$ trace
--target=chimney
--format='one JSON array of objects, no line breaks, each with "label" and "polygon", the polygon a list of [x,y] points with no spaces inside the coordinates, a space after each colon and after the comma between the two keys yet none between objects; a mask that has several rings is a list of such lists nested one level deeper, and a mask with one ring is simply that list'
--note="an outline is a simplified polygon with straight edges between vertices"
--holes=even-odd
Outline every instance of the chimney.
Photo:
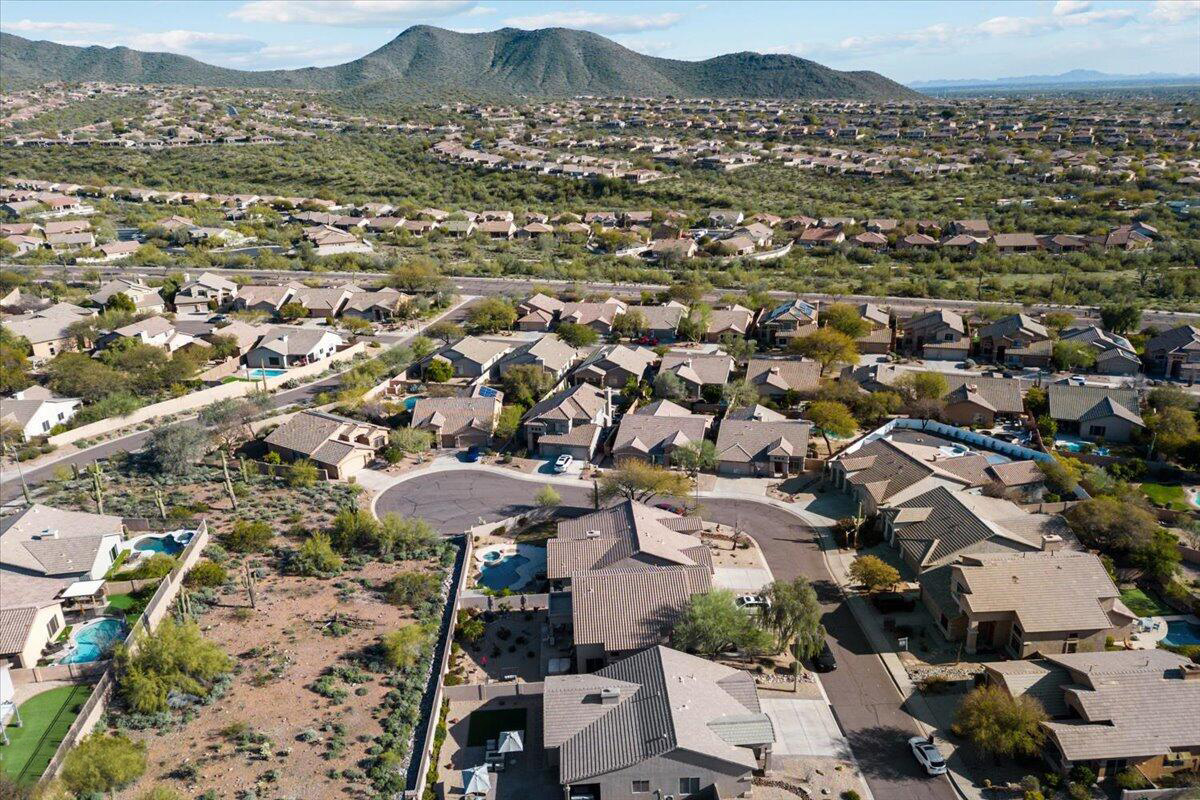
[{"label": "chimney", "polygon": [[1064,539],[1060,535],[1052,534],[1044,534],[1042,537],[1041,547],[1042,551],[1051,553],[1060,551],[1065,545]]},{"label": "chimney", "polygon": [[1188,681],[1200,680],[1200,664],[1192,663],[1186,663],[1181,665],[1181,669],[1183,680]]},{"label": "chimney", "polygon": [[604,411],[606,424],[612,424],[613,416],[613,410],[612,399],[613,391],[611,387],[605,387],[605,406]]},{"label": "chimney", "polygon": [[39,538],[46,539],[55,539],[55,540],[59,538],[59,531],[56,529],[45,529]]},{"label": "chimney", "polygon": [[600,691],[600,701],[602,705],[612,705],[617,703],[620,698],[620,691],[619,687],[603,687]]}]

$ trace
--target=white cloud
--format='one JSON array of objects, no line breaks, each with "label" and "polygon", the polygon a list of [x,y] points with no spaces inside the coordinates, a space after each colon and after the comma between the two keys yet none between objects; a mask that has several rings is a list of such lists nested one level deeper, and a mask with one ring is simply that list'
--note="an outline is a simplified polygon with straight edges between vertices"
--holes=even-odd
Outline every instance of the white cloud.
[{"label": "white cloud", "polygon": [[218,55],[259,53],[267,46],[264,42],[239,34],[223,34],[184,30],[173,30],[160,32],[135,33],[123,38],[122,43],[131,48],[146,51],[162,51],[197,55],[214,54]]},{"label": "white cloud", "polygon": [[1200,15],[1200,0],[1156,0],[1152,9],[1148,14],[1149,18],[1157,22],[1172,24],[1179,23]]},{"label": "white cloud", "polygon": [[583,10],[570,10],[564,11],[514,17],[505,20],[505,25],[526,29],[533,29],[549,27],[561,27],[583,29],[604,33],[629,33],[670,28],[682,20],[683,15],[678,13],[665,13],[654,15],[624,15],[601,13]]},{"label": "white cloud", "polygon": [[482,6],[476,6],[467,11],[465,15],[469,17],[474,17],[488,15],[497,13],[498,9],[497,8]]},{"label": "white cloud", "polygon": [[1052,12],[1053,16],[1065,16],[1089,10],[1091,6],[1090,0],[1058,0],[1053,8]]},{"label": "white cloud", "polygon": [[652,56],[660,56],[674,48],[675,43],[670,41],[633,37],[619,36],[614,39],[622,45],[636,52]]},{"label": "white cloud", "polygon": [[474,0],[252,0],[230,12],[229,17],[245,22],[286,23],[300,23],[347,27],[383,27],[409,24],[416,20],[452,16],[473,11],[477,4]]},{"label": "white cloud", "polygon": [[1020,17],[1000,16],[983,21],[976,26],[976,30],[981,33],[994,36],[1025,35],[1033,32],[1043,25],[1044,21],[1030,17]]},{"label": "white cloud", "polygon": [[4,22],[0,24],[0,28],[10,32],[31,34],[58,35],[68,34],[75,35],[98,35],[114,30],[115,26],[107,23],[89,22],[71,22],[63,21],[59,22],[39,21],[23,19],[12,23]]}]

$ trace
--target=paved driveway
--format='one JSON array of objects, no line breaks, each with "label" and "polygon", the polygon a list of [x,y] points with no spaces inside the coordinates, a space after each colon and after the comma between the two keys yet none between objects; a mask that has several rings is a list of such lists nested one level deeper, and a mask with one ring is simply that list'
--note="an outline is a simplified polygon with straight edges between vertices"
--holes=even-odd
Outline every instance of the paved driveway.
[{"label": "paved driveway", "polygon": [[760,699],[763,712],[770,717],[775,729],[776,741],[772,748],[773,755],[784,756],[813,756],[846,759],[851,757],[849,744],[840,730],[828,704],[823,699],[789,698]]},{"label": "paved driveway", "polygon": [[[851,613],[827,569],[816,532],[784,509],[751,500],[703,497],[703,516],[709,520],[739,527],[755,538],[776,580],[789,580],[804,574],[812,582],[825,611],[823,619],[839,668],[821,679],[836,715],[876,800],[958,800],[947,778],[930,779],[919,770],[906,745],[908,737],[922,733],[901,703],[900,695]],[[488,522],[532,510],[539,484],[488,472],[464,470],[440,472],[413,478],[393,487],[380,496],[375,507],[379,514],[391,511],[424,517],[442,533],[460,533],[481,520]],[[592,507],[591,486],[581,481],[578,487],[555,483],[565,505]]]}]

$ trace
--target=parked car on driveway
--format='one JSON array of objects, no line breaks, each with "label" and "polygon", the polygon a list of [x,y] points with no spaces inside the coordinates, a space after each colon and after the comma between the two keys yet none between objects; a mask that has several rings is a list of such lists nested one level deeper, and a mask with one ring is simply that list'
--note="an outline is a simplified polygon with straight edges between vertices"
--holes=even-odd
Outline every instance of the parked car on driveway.
[{"label": "parked car on driveway", "polygon": [[881,592],[871,596],[871,603],[882,613],[895,613],[912,611],[916,605],[916,600],[899,592]]},{"label": "parked car on driveway", "polygon": [[559,474],[567,472],[570,468],[574,460],[572,456],[568,454],[563,454],[558,457],[554,464],[554,471]]},{"label": "parked car on driveway", "polygon": [[927,739],[922,737],[912,737],[908,741],[915,758],[928,775],[934,776],[946,774],[947,766],[944,758],[936,746]]},{"label": "parked car on driveway", "polygon": [[735,602],[738,607],[746,609],[750,609],[769,608],[771,604],[770,600],[762,595],[754,594],[742,594],[735,597]]},{"label": "parked car on driveway", "polygon": [[474,463],[479,461],[483,452],[480,447],[476,445],[472,445],[464,452],[463,459],[469,463]]}]

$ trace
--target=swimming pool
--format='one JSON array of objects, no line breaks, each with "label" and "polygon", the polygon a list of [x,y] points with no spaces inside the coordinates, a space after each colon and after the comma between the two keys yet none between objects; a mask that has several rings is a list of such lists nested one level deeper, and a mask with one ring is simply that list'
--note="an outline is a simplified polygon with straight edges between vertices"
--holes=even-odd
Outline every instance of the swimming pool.
[{"label": "swimming pool", "polygon": [[158,553],[165,553],[169,555],[174,555],[180,553],[185,548],[182,544],[168,537],[147,537],[137,542],[134,546],[134,550],[139,552]]},{"label": "swimming pool", "polygon": [[90,663],[105,657],[124,637],[126,630],[124,623],[120,620],[112,617],[104,617],[76,628],[71,635],[71,650],[63,657],[58,659],[58,663],[65,664]]},{"label": "swimming pool", "polygon": [[546,548],[542,546],[512,543],[492,545],[484,548],[475,554],[479,571],[476,583],[480,587],[497,591],[505,589],[515,590],[520,589],[531,583],[539,573],[544,573],[546,562]]},{"label": "swimming pool", "polygon": [[525,582],[520,579],[520,566],[529,563],[530,559],[521,555],[514,554],[486,563],[480,570],[478,584],[489,589],[498,590],[515,588]]},{"label": "swimming pool", "polygon": [[1101,456],[1105,456],[1109,455],[1109,449],[1105,447],[1097,445],[1093,445],[1089,448],[1087,443],[1067,440],[1057,440],[1054,447],[1059,450],[1074,453],[1081,453],[1086,450],[1091,453]]},{"label": "swimming pool", "polygon": [[258,368],[247,371],[247,377],[254,380],[260,380],[264,378],[271,378],[280,376],[286,374],[286,370],[282,369]]},{"label": "swimming pool", "polygon": [[1162,641],[1170,646],[1177,646],[1200,645],[1200,626],[1185,619],[1175,619],[1167,621],[1168,632]]},{"label": "swimming pool", "polygon": [[416,396],[412,396],[405,399],[404,403],[404,407],[406,411],[411,411],[415,406],[420,398]]}]

